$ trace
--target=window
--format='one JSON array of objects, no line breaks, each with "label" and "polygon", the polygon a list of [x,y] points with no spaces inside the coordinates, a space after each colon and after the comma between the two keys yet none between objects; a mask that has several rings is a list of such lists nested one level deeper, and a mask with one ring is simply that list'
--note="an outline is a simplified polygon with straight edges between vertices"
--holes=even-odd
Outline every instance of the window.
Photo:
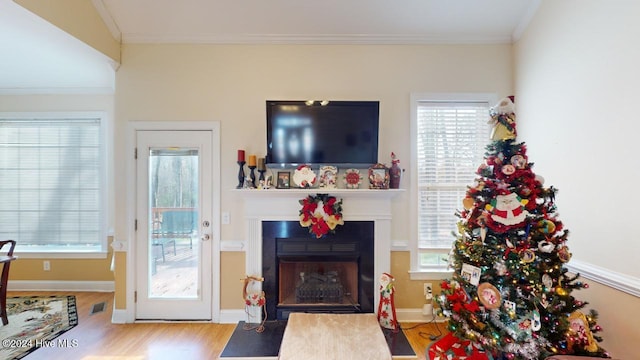
[{"label": "window", "polygon": [[84,116],[37,115],[26,119],[23,114],[15,115],[0,114],[0,203],[0,238],[16,240],[20,251],[29,252],[94,252],[105,251],[106,239],[103,222],[104,216],[104,183],[103,119],[100,115]]},{"label": "window", "polygon": [[450,248],[455,237],[457,218],[455,214],[461,207],[468,186],[473,184],[476,177],[476,170],[483,161],[486,146],[490,141],[490,127],[487,123],[489,119],[490,97],[486,95],[436,96],[415,96],[412,102],[414,114],[413,126],[416,172],[415,178],[416,220],[416,271],[441,271],[446,270]]}]

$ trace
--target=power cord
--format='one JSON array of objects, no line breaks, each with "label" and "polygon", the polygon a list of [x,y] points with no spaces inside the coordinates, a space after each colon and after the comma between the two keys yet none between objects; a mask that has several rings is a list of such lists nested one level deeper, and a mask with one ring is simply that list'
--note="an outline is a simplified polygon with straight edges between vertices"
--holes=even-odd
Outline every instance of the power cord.
[{"label": "power cord", "polygon": [[434,311],[432,307],[432,319],[429,321],[424,323],[420,323],[415,325],[411,327],[405,328],[400,327],[402,331],[403,330],[411,330],[425,325],[429,325],[431,324],[435,325],[438,334],[434,334],[429,332],[424,332],[422,331],[418,332],[418,336],[419,336],[425,339],[430,339],[428,340],[434,341],[441,337],[443,334],[436,320],[435,312]]}]

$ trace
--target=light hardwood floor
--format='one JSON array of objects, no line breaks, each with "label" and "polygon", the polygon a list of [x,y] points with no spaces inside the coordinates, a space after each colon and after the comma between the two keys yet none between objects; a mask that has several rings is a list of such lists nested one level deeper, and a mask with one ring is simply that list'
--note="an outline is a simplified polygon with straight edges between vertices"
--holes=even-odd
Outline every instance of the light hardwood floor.
[{"label": "light hardwood floor", "polygon": [[[92,292],[9,292],[7,296],[60,295],[76,295],[79,319],[79,325],[64,334],[59,338],[77,341],[78,346],[74,348],[41,348],[27,356],[25,360],[45,359],[50,360],[60,359],[65,360],[169,360],[196,360],[217,359],[223,350],[235,327],[235,324],[185,323],[154,323],[112,324],[111,319],[113,304],[113,294]],[[402,324],[405,333],[416,354],[418,359],[425,360],[425,348],[432,341],[428,335],[438,334],[438,329],[432,324]],[[108,302],[105,311],[91,315],[91,306],[101,302]],[[444,332],[444,325],[440,324],[439,329]]]}]

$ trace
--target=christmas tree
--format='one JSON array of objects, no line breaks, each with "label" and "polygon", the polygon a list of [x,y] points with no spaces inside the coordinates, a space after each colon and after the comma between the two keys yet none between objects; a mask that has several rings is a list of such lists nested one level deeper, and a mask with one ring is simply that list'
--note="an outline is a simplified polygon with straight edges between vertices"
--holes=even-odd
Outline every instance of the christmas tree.
[{"label": "christmas tree", "polygon": [[475,183],[469,187],[458,214],[457,231],[449,262],[454,272],[452,279],[442,282],[442,294],[436,298],[443,315],[449,317],[449,328],[454,336],[465,342],[481,348],[495,357],[505,359],[542,359],[555,354],[568,354],[610,357],[598,344],[602,339],[596,335],[602,329],[596,323],[597,313],[592,310],[586,314],[580,311],[587,303],[575,299],[572,294],[573,290],[589,287],[575,275],[569,274],[565,266],[571,256],[567,243],[569,232],[558,218],[555,202],[556,188],[543,186],[544,180],[532,171],[533,163],[528,161],[526,145],[516,141],[516,120],[512,96],[500,101],[490,112],[493,129],[491,141],[486,147],[485,162],[479,166]]}]

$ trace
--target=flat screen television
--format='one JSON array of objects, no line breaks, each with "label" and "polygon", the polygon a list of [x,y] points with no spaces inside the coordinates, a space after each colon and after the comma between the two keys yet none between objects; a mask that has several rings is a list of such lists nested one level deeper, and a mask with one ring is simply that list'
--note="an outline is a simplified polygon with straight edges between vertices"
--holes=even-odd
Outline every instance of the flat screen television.
[{"label": "flat screen television", "polygon": [[379,106],[379,101],[331,101],[327,102],[287,101],[268,100],[266,104],[267,132],[267,148],[266,163],[273,167],[292,167],[304,164],[315,165],[334,165],[344,167],[355,167],[366,168],[378,162]]}]

